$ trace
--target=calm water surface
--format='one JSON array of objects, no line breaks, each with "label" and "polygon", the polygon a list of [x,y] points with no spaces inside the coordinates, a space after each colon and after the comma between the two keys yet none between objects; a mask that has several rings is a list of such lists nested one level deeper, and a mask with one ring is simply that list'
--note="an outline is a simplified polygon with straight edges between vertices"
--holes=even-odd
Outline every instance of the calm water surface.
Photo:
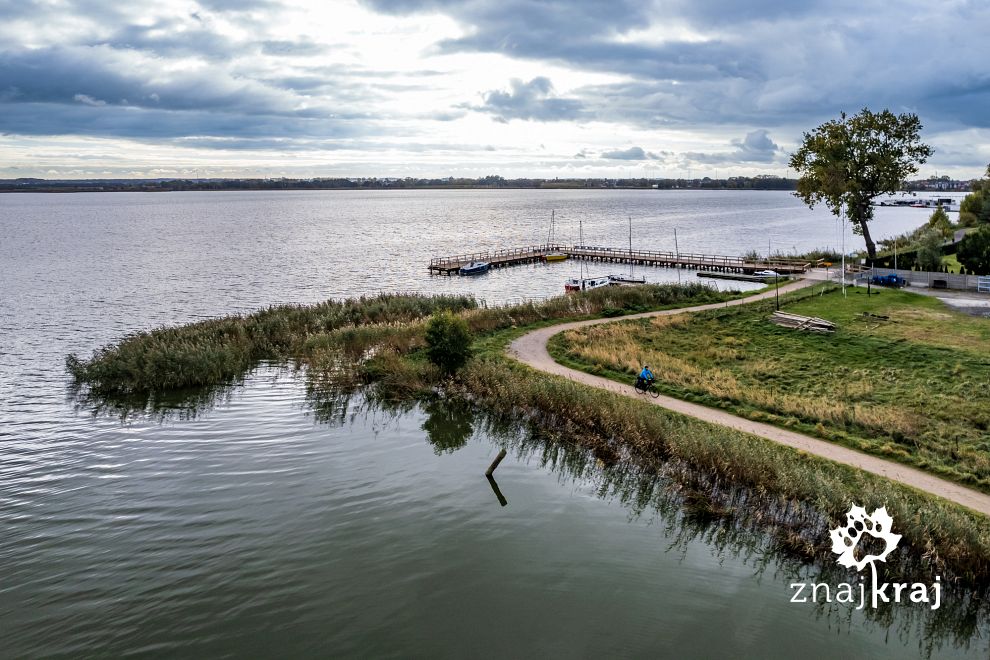
[{"label": "calm water surface", "polygon": [[[557,210],[560,240],[576,240],[578,219],[584,221],[585,243],[625,245],[631,215],[637,247],[671,250],[676,226],[681,250],[737,254],[751,249],[791,251],[838,245],[837,223],[823,210],[808,211],[786,193],[651,191],[413,191],[30,195],[0,195],[0,625],[0,657],[145,654],[183,657],[243,655],[585,656],[714,657],[722,656],[901,657],[918,655],[925,646],[918,630],[832,615],[789,603],[788,566],[781,558],[752,558],[742,546],[688,534],[677,510],[633,507],[609,486],[613,477],[592,463],[579,470],[550,460],[466,413],[433,407],[384,412],[352,400],[340,418],[313,408],[296,376],[266,365],[210,409],[123,420],[93,411],[71,398],[62,363],[67,352],[87,353],[134,330],[259,308],[274,302],[305,302],[386,290],[469,292],[493,302],[556,294],[579,265],[525,266],[473,279],[430,277],[424,268],[430,256],[544,241],[551,208]],[[923,210],[882,209],[874,227],[877,236],[906,232],[928,217]],[[514,448],[496,474],[509,505],[501,507],[482,471],[506,442]],[[985,638],[962,648],[946,642],[936,656],[988,655]],[[674,271],[645,269],[649,281],[677,280]]]}]

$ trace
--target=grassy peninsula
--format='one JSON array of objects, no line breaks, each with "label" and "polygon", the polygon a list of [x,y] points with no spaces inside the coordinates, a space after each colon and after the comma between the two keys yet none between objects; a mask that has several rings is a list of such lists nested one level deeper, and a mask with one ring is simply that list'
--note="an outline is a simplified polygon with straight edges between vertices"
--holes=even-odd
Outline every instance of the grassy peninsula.
[{"label": "grassy peninsula", "polygon": [[829,319],[837,324],[837,331],[830,335],[797,332],[768,323],[773,301],[694,314],[619,323],[563,333],[553,339],[550,353],[571,366],[626,381],[646,362],[658,372],[660,387],[670,395],[729,410],[746,417],[787,427],[887,458],[897,460],[985,491],[990,491],[990,411],[984,395],[990,385],[990,322],[952,311],[936,298],[886,289],[868,296],[865,289],[851,289],[845,299],[836,288],[821,295],[804,292],[784,300],[787,312]]},{"label": "grassy peninsula", "polygon": [[[496,416],[534,426],[556,441],[587,446],[605,464],[621,461],[640,466],[654,478],[664,479],[681,501],[686,515],[714,518],[765,531],[782,551],[820,560],[829,556],[828,528],[842,520],[852,501],[869,509],[885,505],[905,538],[905,550],[889,560],[890,568],[904,575],[942,574],[971,584],[990,585],[990,520],[964,508],[876,476],[792,450],[772,442],[682,416],[639,401],[532,370],[505,355],[508,342],[530,329],[564,320],[607,316],[721,301],[733,296],[696,285],[599,289],[539,303],[497,308],[478,307],[471,298],[385,296],[305,307],[278,307],[247,315],[137,333],[84,359],[70,355],[66,363],[77,385],[98,397],[149,397],[178,387],[228,388],[261,360],[279,360],[300,367],[315,402],[331,402],[361,388],[371,396],[394,400],[442,396],[467,400]],[[471,361],[454,375],[445,375],[427,359],[425,338],[428,316],[444,309],[464,319],[474,339]],[[617,364],[616,376],[625,379],[623,364]]]}]

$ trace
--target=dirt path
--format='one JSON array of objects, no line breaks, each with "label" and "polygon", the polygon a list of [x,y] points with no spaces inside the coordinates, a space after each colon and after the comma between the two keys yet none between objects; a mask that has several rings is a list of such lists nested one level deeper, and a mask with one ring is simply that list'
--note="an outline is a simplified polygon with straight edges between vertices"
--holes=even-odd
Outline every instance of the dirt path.
[{"label": "dirt path", "polygon": [[[632,397],[637,397],[681,414],[748,433],[825,458],[870,472],[944,498],[986,515],[990,515],[990,496],[904,465],[860,452],[816,438],[736,416],[724,411],[665,396],[655,399],[638,395],[631,384],[627,385],[566,367],[554,361],[547,351],[547,342],[553,336],[563,331],[616,321],[686,313],[744,304],[772,297],[775,293],[771,291],[728,302],[624,316],[619,318],[599,319],[566,323],[532,331],[512,342],[509,351],[514,358],[538,370],[565,377],[578,382]],[[815,284],[809,280],[800,280],[780,288],[781,294]]]}]

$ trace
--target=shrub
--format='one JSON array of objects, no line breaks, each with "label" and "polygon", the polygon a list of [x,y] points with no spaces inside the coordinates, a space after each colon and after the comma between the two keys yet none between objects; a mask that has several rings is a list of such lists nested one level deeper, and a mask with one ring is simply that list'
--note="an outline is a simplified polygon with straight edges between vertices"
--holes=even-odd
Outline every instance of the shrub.
[{"label": "shrub", "polygon": [[941,261],[942,255],[941,246],[942,240],[940,235],[937,231],[929,230],[925,232],[920,241],[917,252],[917,261],[920,268],[927,271],[939,271],[941,268]]},{"label": "shrub", "polygon": [[953,233],[953,226],[949,217],[943,208],[940,205],[932,214],[928,222],[928,227],[937,232],[944,238],[947,239],[951,237]]},{"label": "shrub", "polygon": [[990,227],[983,227],[977,232],[967,235],[960,245],[957,254],[958,261],[972,274],[990,274]]},{"label": "shrub", "polygon": [[445,310],[433,316],[429,321],[426,332],[427,354],[431,362],[447,373],[452,373],[464,365],[470,356],[471,334],[464,319]]}]

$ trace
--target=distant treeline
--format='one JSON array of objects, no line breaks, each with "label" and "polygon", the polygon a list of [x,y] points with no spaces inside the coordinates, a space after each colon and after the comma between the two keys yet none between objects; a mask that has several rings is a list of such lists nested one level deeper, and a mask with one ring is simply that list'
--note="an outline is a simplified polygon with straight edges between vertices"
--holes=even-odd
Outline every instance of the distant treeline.
[{"label": "distant treeline", "polygon": [[611,188],[644,189],[781,190],[796,190],[796,180],[769,175],[720,179],[627,178],[623,179],[559,179],[527,178],[507,179],[500,176],[491,175],[479,178],[323,178],[301,179],[276,178],[270,179],[118,179],[52,180],[29,178],[0,181],[0,192],[156,192],[179,191],[381,189],[607,189]]}]

